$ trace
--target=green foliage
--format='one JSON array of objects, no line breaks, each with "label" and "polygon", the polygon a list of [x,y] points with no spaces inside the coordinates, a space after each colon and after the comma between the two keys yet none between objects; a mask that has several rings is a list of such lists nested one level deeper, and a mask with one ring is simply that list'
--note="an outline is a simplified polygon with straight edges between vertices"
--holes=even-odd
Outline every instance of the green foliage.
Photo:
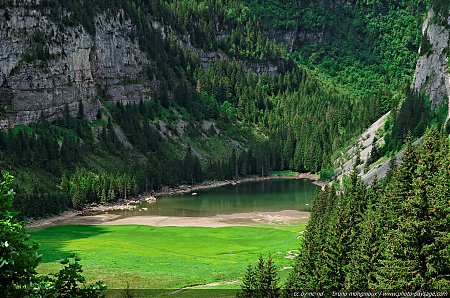
[{"label": "green foliage", "polygon": [[449,246],[448,240],[442,239],[448,236],[448,231],[443,226],[448,219],[448,210],[445,203],[448,191],[448,183],[444,182],[447,177],[446,171],[448,160],[448,139],[441,136],[434,130],[429,130],[424,139],[423,143],[409,153],[408,164],[413,170],[411,177],[411,186],[399,206],[398,228],[390,231],[384,235],[383,240],[385,249],[378,264],[376,277],[380,288],[388,283],[389,288],[395,289],[404,288],[416,290],[421,289],[432,289],[449,290],[448,275],[450,267],[439,260],[444,256]]},{"label": "green foliage", "polygon": [[184,158],[183,163],[183,170],[184,180],[192,184],[195,182],[199,182],[203,180],[203,175],[201,166],[199,158],[192,152],[192,148],[189,147]]},{"label": "green foliage", "polygon": [[[386,0],[364,1],[317,1],[311,0],[297,1],[247,0],[249,7],[260,19],[267,29],[288,29],[297,35],[293,45],[294,55],[299,63],[309,65],[332,77],[335,81],[345,85],[356,93],[374,95],[380,92],[388,94],[401,88],[406,80],[410,82],[418,56],[417,51],[420,41],[420,31],[423,18],[430,1],[426,0],[414,1],[398,1]],[[448,14],[448,1],[438,0],[434,5],[438,11],[442,11]],[[385,111],[393,106],[389,102],[383,107]]]},{"label": "green foliage", "polygon": [[448,111],[448,105],[445,103],[438,107],[431,107],[431,104],[427,98],[425,98],[423,94],[417,94],[408,87],[406,91],[406,98],[403,102],[398,110],[393,110],[392,113],[394,116],[392,128],[390,130],[391,133],[385,136],[385,144],[383,148],[380,148],[380,152],[376,152],[379,157],[385,152],[398,150],[405,141],[409,132],[413,138],[416,138],[422,136],[428,126],[442,127],[445,122]]},{"label": "green foliage", "polygon": [[82,274],[83,270],[81,264],[79,263],[80,259],[74,255],[71,256],[60,261],[60,262],[64,267],[57,273],[42,277],[40,281],[42,288],[38,290],[43,291],[47,296],[62,297],[75,297],[79,298],[102,297],[101,292],[106,289],[106,285],[103,282],[99,281],[91,285],[87,285],[85,278]]},{"label": "green foliage", "polygon": [[320,170],[319,177],[320,180],[325,180],[323,181],[330,180],[334,177],[334,170],[332,166],[331,165],[327,165],[329,166],[324,167]]},{"label": "green foliage", "polygon": [[290,171],[274,171],[270,172],[270,175],[285,177],[296,177],[300,174],[298,172]]},{"label": "green foliage", "polygon": [[12,209],[14,192],[11,188],[13,179],[9,174],[4,174],[3,179],[0,183],[0,293],[2,297],[8,297],[21,296],[25,294],[27,289],[32,283],[36,273],[35,269],[39,261],[39,255],[34,251],[37,247],[36,243],[29,241],[29,237],[21,222],[17,218],[17,213]]},{"label": "green foliage", "polygon": [[[0,131],[0,155],[4,163],[3,167],[19,174],[17,178],[19,182],[15,187],[18,194],[14,205],[22,214],[34,217],[58,213],[72,207],[67,193],[57,191],[56,183],[65,172],[70,173],[75,169],[75,165],[81,163],[85,155],[94,149],[94,137],[88,122],[84,119],[76,119],[70,116],[67,111],[66,117],[50,124],[46,120],[32,126],[19,126],[7,131]],[[40,174],[36,176],[23,174],[27,171]],[[41,177],[44,182],[38,182]]]},{"label": "green foliage", "polygon": [[55,58],[55,54],[50,54],[49,50],[49,46],[50,38],[48,35],[41,31],[36,31],[31,39],[31,44],[29,50],[25,51],[22,58],[25,63],[35,63],[41,67],[46,67],[49,61]]},{"label": "green foliage", "polygon": [[110,174],[98,174],[85,170],[77,169],[75,173],[68,179],[63,178],[59,187],[62,192],[70,194],[73,208],[79,209],[89,203],[105,203],[125,199],[134,195],[137,193],[137,186],[135,177],[128,174],[118,174],[114,175]]},{"label": "green foliage", "polygon": [[347,92],[311,74],[303,68],[295,67],[276,77],[268,75],[257,75],[244,71],[241,65],[224,61],[218,61],[203,72],[198,72],[196,76],[200,90],[208,94],[212,94],[222,106],[222,111],[227,115],[226,119],[235,114],[231,110],[223,106],[234,105],[236,118],[246,125],[260,127],[271,140],[267,142],[265,158],[270,161],[268,165],[271,169],[290,169],[296,171],[319,171],[323,165],[330,163],[330,156],[333,151],[340,147],[363,127],[374,121],[378,115],[381,97],[370,98],[370,105],[367,106]]},{"label": "green foliage", "polygon": [[[249,10],[241,1],[152,1],[124,0],[88,2],[59,0],[40,2],[38,8],[62,28],[81,25],[89,34],[95,35],[95,16],[101,12],[115,17],[117,22],[131,21],[135,28],[126,38],[137,42],[151,63],[144,68],[147,78],[156,86],[147,99],[135,104],[111,103],[103,99],[104,110],[97,113],[98,121],[92,126],[85,120],[83,102],[79,103],[77,117],[71,117],[67,106],[64,119],[53,123],[43,122],[30,130],[13,130],[0,136],[0,153],[7,167],[18,172],[35,168],[43,169],[53,179],[23,177],[28,181],[19,191],[20,210],[26,215],[39,216],[58,212],[74,205],[79,208],[90,202],[105,202],[126,197],[125,193],[140,193],[189,182],[198,182],[204,179],[228,179],[253,174],[265,175],[273,170],[285,170],[321,172],[322,178],[333,175],[327,165],[331,164],[331,154],[350,140],[391,106],[391,82],[384,82],[388,76],[395,87],[409,70],[409,55],[416,43],[414,36],[417,20],[410,17],[422,14],[422,1],[416,4],[400,3],[396,5],[388,1],[376,1],[372,6],[367,3],[339,3],[329,11],[325,9],[325,3],[310,1],[280,3],[275,1],[251,1]],[[332,77],[342,77],[344,83],[351,81],[360,90],[381,82],[380,87],[363,93],[345,91],[336,81],[321,77],[303,67],[298,67],[282,47],[264,35],[257,18],[251,12],[255,9],[264,16],[261,21],[266,28],[271,22],[279,23],[274,27],[293,28],[300,24],[309,33],[324,32],[324,45],[301,45],[298,55],[293,55],[299,61],[310,55],[308,64],[323,66]],[[231,146],[224,145],[213,152],[210,146],[215,136],[240,142],[233,156]],[[186,42],[206,53],[217,52],[214,61],[202,61],[186,46]],[[34,44],[45,49],[49,37],[37,32]],[[65,174],[67,181],[83,185],[55,189]],[[120,182],[120,171],[133,186],[125,191]],[[205,133],[201,128],[204,119],[215,124]],[[156,23],[167,28],[167,36],[163,37]],[[188,147],[199,154],[187,154]],[[366,48],[373,48],[375,53],[368,53]],[[259,69],[276,69],[266,73]],[[123,84],[134,83],[124,78]],[[404,20],[405,26],[396,26]],[[387,61],[381,68],[380,61]]]},{"label": "green foliage", "polygon": [[80,274],[83,272],[79,258],[73,257],[73,263],[66,259],[60,262],[66,266],[57,273],[46,276],[37,276],[36,268],[38,265],[41,256],[36,253],[37,244],[31,241],[25,229],[22,224],[17,218],[17,213],[12,209],[14,193],[11,187],[13,178],[8,174],[4,174],[4,179],[0,184],[0,286],[0,296],[6,297],[100,297],[101,291],[107,288],[102,282],[98,282],[94,285],[86,285],[84,277]]},{"label": "green foliage", "polygon": [[254,297],[269,297],[271,298],[280,297],[280,289],[277,284],[278,283],[278,279],[275,266],[270,255],[265,262],[261,255],[258,263],[255,267],[249,266],[245,275],[242,282],[241,291],[237,295],[237,297],[247,298]]},{"label": "green foliage", "polygon": [[347,290],[439,290],[448,291],[450,267],[448,261],[448,253],[450,246],[448,225],[450,212],[448,205],[448,197],[450,190],[448,172],[450,143],[448,137],[440,134],[434,129],[429,129],[420,145],[414,148],[408,139],[401,166],[392,170],[391,178],[381,184],[375,181],[367,191],[355,173],[350,177],[350,181],[338,198],[336,206],[329,210],[325,198],[330,195],[327,189],[316,197],[311,217],[305,237],[302,243],[302,251],[297,260],[287,286],[288,293],[298,289]]},{"label": "green foliage", "polygon": [[428,38],[428,35],[426,31],[423,35],[422,33],[421,43],[420,46],[420,50],[419,54],[422,56],[428,56],[432,49],[432,45]]},{"label": "green foliage", "polygon": [[[333,270],[330,273],[325,265],[329,263],[325,261],[325,250],[328,246],[328,242],[331,224],[338,202],[338,198],[335,191],[326,186],[323,192],[319,191],[314,200],[311,216],[302,239],[299,256],[297,257],[284,289],[284,296],[292,296],[298,289],[309,290],[320,289],[325,290],[329,280],[323,273],[332,274]],[[318,271],[322,269],[324,273]]]},{"label": "green foliage", "polygon": [[440,14],[441,25],[448,27],[449,26],[447,20],[449,16],[449,12],[450,2],[449,0],[432,0],[432,5],[434,12],[436,12],[439,16]]},{"label": "green foliage", "polygon": [[[66,256],[67,251],[76,251],[83,261],[87,281],[95,281],[101,276],[111,289],[124,288],[128,280],[132,289],[166,289],[164,298],[176,289],[195,284],[205,284],[221,281],[235,280],[244,274],[248,263],[254,263],[261,253],[268,255],[270,252],[277,267],[290,266],[291,260],[284,257],[286,252],[295,248],[297,243],[295,237],[305,226],[269,225],[222,227],[215,228],[197,227],[154,227],[142,225],[117,225],[111,226],[101,225],[91,226],[87,225],[67,226],[62,225],[31,231],[32,239],[41,243],[39,252],[43,254],[43,262],[37,271],[43,275],[56,270],[60,267],[58,260]],[[230,289],[240,288],[238,284],[228,285]],[[199,290],[195,289],[191,296],[197,297]],[[288,270],[283,270],[280,279],[286,276]],[[60,247],[63,242],[65,248]],[[145,264],[137,267],[136,264]],[[139,296],[138,290],[135,296]]]}]

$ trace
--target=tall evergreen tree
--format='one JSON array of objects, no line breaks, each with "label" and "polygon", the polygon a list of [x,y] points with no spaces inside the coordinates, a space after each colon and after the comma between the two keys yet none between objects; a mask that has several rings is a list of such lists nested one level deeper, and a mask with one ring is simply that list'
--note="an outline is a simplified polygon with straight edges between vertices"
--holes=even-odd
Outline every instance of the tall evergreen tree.
[{"label": "tall evergreen tree", "polygon": [[323,283],[322,288],[329,290],[338,290],[343,288],[346,276],[346,272],[350,262],[350,258],[356,248],[356,241],[360,234],[358,227],[362,220],[366,207],[366,203],[365,198],[366,188],[363,181],[359,177],[356,167],[350,177],[350,181],[344,189],[343,193],[339,195],[335,212],[330,222],[330,227],[323,257],[323,265],[320,269],[321,279]]},{"label": "tall evergreen tree", "polygon": [[[417,161],[413,169],[411,188],[407,192],[400,205],[400,212],[397,227],[388,231],[384,239],[383,257],[377,272],[377,286],[389,289],[425,290],[439,288],[448,283],[445,287],[449,288],[448,281],[449,266],[447,262],[439,261],[439,257],[447,255],[445,251],[450,248],[448,238],[450,232],[444,226],[448,219],[448,208],[442,208],[443,196],[448,197],[448,183],[439,186],[436,182],[443,182],[441,177],[437,178],[439,174],[448,175],[444,173],[448,168],[443,171],[439,170],[443,164],[449,164],[444,160],[448,159],[448,140],[440,139],[436,129],[428,131],[421,145],[416,149]],[[399,170],[398,177],[402,176],[407,168],[402,165]]]},{"label": "tall evergreen tree", "polygon": [[346,273],[344,288],[348,290],[370,290],[369,283],[374,282],[374,277],[375,265],[380,257],[380,242],[383,235],[381,232],[382,219],[379,215],[380,201],[380,197],[384,195],[382,186],[376,178],[366,193],[367,208],[363,215],[362,221],[359,223],[358,228],[360,232],[355,242],[355,247],[351,254],[349,263],[345,269]]},{"label": "tall evergreen tree", "polygon": [[265,262],[261,255],[258,261],[258,263],[255,267],[249,266],[245,275],[242,282],[241,291],[237,292],[237,297],[242,298],[246,297],[265,298],[273,298],[280,297],[280,289],[278,285],[278,277],[277,277],[275,264],[274,264],[270,254]]},{"label": "tall evergreen tree", "polygon": [[78,119],[83,119],[85,115],[84,112],[84,106],[82,100],[80,100],[78,104],[77,120]]}]

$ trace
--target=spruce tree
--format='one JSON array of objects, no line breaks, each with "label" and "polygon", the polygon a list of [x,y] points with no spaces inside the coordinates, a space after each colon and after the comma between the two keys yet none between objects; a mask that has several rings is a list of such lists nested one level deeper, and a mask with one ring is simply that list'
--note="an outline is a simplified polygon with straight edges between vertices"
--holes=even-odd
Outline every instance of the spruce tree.
[{"label": "spruce tree", "polygon": [[350,257],[350,261],[345,269],[346,273],[344,288],[348,290],[366,290],[370,289],[369,282],[374,280],[373,274],[375,270],[374,265],[380,257],[380,240],[382,236],[380,232],[382,223],[378,212],[380,205],[380,197],[383,196],[383,189],[375,176],[375,179],[372,183],[371,187],[367,191],[365,199],[367,203],[367,208],[363,215],[362,220],[358,226],[360,233],[355,242],[355,247]]},{"label": "spruce tree", "polygon": [[249,266],[245,275],[241,287],[241,291],[237,292],[237,297],[244,298],[242,297],[269,298],[273,298],[280,297],[280,289],[278,285],[278,279],[275,265],[272,260],[270,254],[265,262],[261,255],[258,261],[258,263],[255,267]]},{"label": "spruce tree", "polygon": [[[412,173],[412,180],[409,188],[399,206],[400,210],[397,222],[397,226],[387,232],[384,238],[383,257],[380,261],[377,273],[377,284],[378,288],[393,289],[424,290],[435,289],[448,289],[449,270],[448,259],[449,241],[448,223],[449,211],[447,206],[449,192],[448,183],[444,179],[448,178],[448,140],[440,138],[436,130],[431,128],[427,133],[421,145],[413,150],[417,158]],[[405,171],[410,169],[402,164],[399,170],[397,177],[408,175]],[[407,158],[404,162],[408,162]]]},{"label": "spruce tree", "polygon": [[280,297],[280,289],[278,285],[278,279],[274,262],[272,260],[271,255],[268,255],[267,259],[263,267],[261,272],[259,274],[260,281],[259,282],[260,286],[259,290],[262,297],[271,298]]},{"label": "spruce tree", "polygon": [[84,106],[82,100],[80,100],[78,106],[77,119],[84,119],[85,114],[84,113]]},{"label": "spruce tree", "polygon": [[322,264],[319,270],[321,288],[328,290],[338,290],[343,288],[346,276],[346,272],[350,263],[350,258],[356,249],[356,241],[360,234],[358,227],[362,221],[366,206],[365,198],[366,188],[363,182],[358,175],[356,167],[350,177],[349,185],[346,186],[342,194],[339,195],[335,213],[331,219],[326,243],[323,254]]},{"label": "spruce tree", "polygon": [[335,189],[326,187],[324,191],[319,190],[315,196],[310,219],[308,222],[307,227],[301,242],[299,255],[295,260],[293,268],[285,285],[284,296],[291,297],[293,293],[299,290],[311,290],[324,289],[328,280],[323,270],[326,266],[324,257],[330,231],[330,222],[334,217],[337,198]]},{"label": "spruce tree", "polygon": [[187,182],[193,184],[194,182],[195,174],[194,170],[195,162],[194,156],[193,156],[191,147],[188,147],[186,154],[183,161],[183,179]]},{"label": "spruce tree", "polygon": [[450,194],[450,145],[448,139],[444,136],[441,141],[442,145],[438,155],[436,156],[438,164],[438,169],[430,184],[435,185],[430,191],[430,196],[431,200],[429,201],[428,210],[430,218],[429,224],[430,234],[432,241],[429,245],[424,245],[423,252],[426,257],[427,267],[426,275],[427,283],[427,288],[432,289],[443,290],[450,291],[450,238],[450,206],[449,202]]},{"label": "spruce tree", "polygon": [[257,281],[255,272],[254,268],[250,265],[249,265],[246,272],[245,276],[244,276],[242,281],[241,290],[237,295],[237,297],[242,298],[252,298],[256,296],[257,292]]}]

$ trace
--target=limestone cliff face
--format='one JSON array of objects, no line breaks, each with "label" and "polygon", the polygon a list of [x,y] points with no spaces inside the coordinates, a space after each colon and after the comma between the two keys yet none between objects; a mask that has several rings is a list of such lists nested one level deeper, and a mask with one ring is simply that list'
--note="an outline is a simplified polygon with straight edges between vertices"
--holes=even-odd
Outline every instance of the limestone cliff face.
[{"label": "limestone cliff face", "polygon": [[302,30],[302,28],[297,28],[295,29],[280,29],[266,30],[268,35],[272,40],[285,46],[287,50],[291,52],[297,49],[301,46],[305,44],[310,44],[318,45],[322,44],[324,37],[324,31],[312,31]]},{"label": "limestone cliff face", "polygon": [[[147,67],[156,64],[140,48],[134,25],[122,10],[100,14],[95,17],[95,34],[90,34],[81,25],[69,26],[53,21],[50,9],[39,7],[40,0],[22,0],[7,8],[0,8],[0,128],[12,127],[21,124],[37,123],[42,117],[50,121],[60,117],[67,106],[73,116],[77,113],[80,101],[83,101],[84,113],[89,120],[95,118],[101,105],[98,98],[104,97],[113,102],[129,103],[144,100],[154,93],[158,93],[159,85],[158,78],[148,78]],[[148,16],[148,27],[159,31],[163,38],[171,37],[178,41],[181,47],[189,50],[198,57],[203,67],[207,67],[218,59],[230,59],[226,54],[218,52],[206,52],[191,45],[189,36],[181,36],[171,28],[163,25],[151,16]],[[256,73],[276,73],[279,67],[268,62],[239,61],[244,69]],[[227,33],[218,30],[217,39],[226,38]],[[68,16],[69,12],[57,12],[63,14],[62,19]]]},{"label": "limestone cliff face", "polygon": [[97,113],[100,105],[96,96],[101,92],[114,101],[135,102],[145,97],[147,93],[156,87],[156,82],[151,82],[144,74],[144,68],[149,62],[144,53],[140,51],[137,41],[131,38],[134,27],[121,11],[114,15],[98,15],[95,20],[96,32],[95,37],[88,34],[82,26],[63,28],[54,23],[45,11],[29,8],[17,7],[6,10],[0,8],[0,104],[6,112],[0,120],[0,127],[10,127],[20,124],[28,124],[36,122],[42,117],[52,120],[61,116],[66,104],[73,115],[77,112],[79,101],[83,101],[85,115],[92,120]]},{"label": "limestone cliff face", "polygon": [[[422,27],[423,40],[426,38],[427,42],[423,43],[420,50],[423,54],[417,63],[412,86],[415,90],[424,92],[428,95],[433,107],[437,107],[446,100],[450,99],[450,77],[448,65],[449,46],[450,18],[446,20],[442,20],[442,16],[438,15],[432,10],[430,10]],[[425,45],[428,49],[422,49]]]}]

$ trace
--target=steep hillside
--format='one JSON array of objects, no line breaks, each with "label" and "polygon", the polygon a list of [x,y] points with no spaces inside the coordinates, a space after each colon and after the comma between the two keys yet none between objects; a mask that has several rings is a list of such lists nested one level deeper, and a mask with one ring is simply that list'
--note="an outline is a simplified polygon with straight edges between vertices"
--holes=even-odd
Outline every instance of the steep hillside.
[{"label": "steep hillside", "polygon": [[379,96],[382,100],[382,109],[386,111],[397,104],[399,99],[392,96],[402,90],[407,82],[411,81],[418,56],[417,52],[420,42],[420,28],[429,4],[427,0],[414,1],[398,0],[354,1],[329,0],[319,1],[306,0],[298,1],[292,0],[283,2],[270,0],[257,1],[247,0],[249,7],[259,16],[266,31],[275,39],[285,43],[293,53],[298,62],[316,69],[358,93],[370,96]]},{"label": "steep hillside", "polygon": [[[2,39],[0,63],[0,94],[3,113],[0,127],[10,127],[20,124],[36,123],[41,116],[51,121],[62,115],[66,104],[72,115],[76,114],[79,100],[83,102],[86,118],[93,119],[101,106],[98,97],[108,98],[113,102],[136,103],[149,97],[172,91],[180,80],[192,80],[192,74],[199,65],[206,66],[222,57],[233,57],[245,59],[245,69],[256,72],[277,72],[278,66],[269,61],[280,62],[282,50],[255,32],[240,32],[236,18],[243,8],[232,3],[225,7],[220,4],[203,7],[190,7],[188,3],[178,2],[157,1],[149,5],[133,1],[117,1],[110,5],[106,0],[84,5],[79,1],[2,1],[0,11]],[[216,18],[201,24],[193,23],[191,17],[206,21],[205,16],[211,12]],[[250,18],[244,16],[241,21],[245,24],[244,29],[252,30],[255,25]],[[244,42],[229,44],[235,35]],[[258,41],[255,45],[245,40],[258,36]],[[224,14],[233,10],[236,16]]]},{"label": "steep hillside", "polygon": [[134,0],[100,1],[1,1],[0,6],[0,34],[5,41],[0,46],[1,97],[0,122],[5,129],[0,135],[1,168],[12,172],[17,178],[18,204],[24,212],[37,216],[70,207],[81,207],[86,203],[108,202],[158,188],[211,179],[231,179],[237,175],[264,174],[276,169],[288,169],[317,172],[331,163],[331,154],[380,115],[380,97],[363,98],[295,63],[282,45],[272,42],[261,30],[257,19],[241,1],[154,1],[150,3]]},{"label": "steep hillside", "polygon": [[[405,98],[398,107],[393,108],[388,118],[384,116],[371,126],[377,126],[377,140],[370,143],[366,142],[372,138],[372,134],[363,133],[355,145],[350,148],[347,154],[343,156],[342,166],[338,167],[337,172],[342,180],[342,173],[351,173],[355,160],[359,158],[359,170],[363,173],[363,179],[370,184],[375,176],[384,177],[393,164],[401,162],[404,150],[402,147],[408,135],[417,139],[414,144],[419,143],[426,127],[432,125],[441,127],[448,122],[450,115],[448,111],[448,102],[450,95],[449,48],[450,21],[449,15],[449,1],[434,1],[432,7],[429,11],[422,27],[422,36],[420,48],[418,52],[420,56],[417,63],[411,85],[407,90]],[[339,165],[338,158],[335,165]]]}]

